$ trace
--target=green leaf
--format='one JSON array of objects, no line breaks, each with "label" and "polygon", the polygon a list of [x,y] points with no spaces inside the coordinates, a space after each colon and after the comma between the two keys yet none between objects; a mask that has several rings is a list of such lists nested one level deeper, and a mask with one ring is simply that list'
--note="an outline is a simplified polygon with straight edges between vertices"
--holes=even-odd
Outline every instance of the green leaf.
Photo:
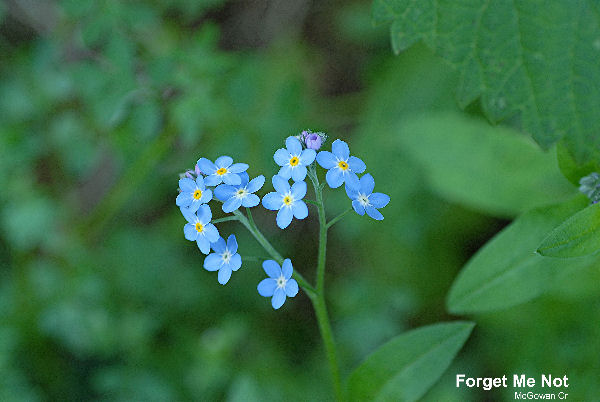
[{"label": "green leaf", "polygon": [[542,151],[530,140],[521,134],[506,128],[490,126],[486,121],[451,113],[437,113],[406,121],[401,127],[399,139],[403,147],[424,169],[430,186],[445,198],[498,216],[511,217],[536,206],[553,203],[574,194],[575,188],[559,173],[554,154]]},{"label": "green leaf", "polygon": [[421,39],[458,70],[461,75],[458,91],[458,100],[463,107],[480,97],[486,116],[493,122],[518,116],[523,129],[530,134],[544,148],[548,148],[562,137],[569,152],[578,165],[600,160],[600,95],[600,72],[600,2],[588,0],[517,0],[509,1],[487,0],[374,0],[373,17],[376,23],[391,23],[391,38],[394,51],[398,53]]},{"label": "green leaf", "polygon": [[447,305],[450,312],[459,314],[495,310],[512,306],[528,301],[540,295],[553,286],[555,277],[566,269],[578,269],[597,262],[597,258],[585,258],[574,260],[565,260],[543,257],[535,253],[537,247],[550,230],[570,216],[585,207],[590,202],[583,195],[579,195],[569,201],[551,206],[535,209],[524,214],[497,235],[475,254],[462,270],[453,284],[449,293]]},{"label": "green leaf", "polygon": [[563,258],[581,257],[595,253],[600,250],[600,203],[591,205],[572,216],[553,230],[544,240],[539,247],[537,251],[544,256]]},{"label": "green leaf", "polygon": [[557,158],[559,167],[565,177],[578,187],[579,185],[579,180],[583,177],[588,175],[593,172],[600,172],[600,161],[593,162],[589,162],[585,164],[577,164],[564,144],[564,141],[560,141],[557,146]]},{"label": "green leaf", "polygon": [[474,326],[471,322],[458,321],[449,323],[440,323],[412,330],[398,336],[382,346],[373,353],[351,374],[348,384],[348,399],[352,401],[413,401],[419,399],[438,379],[448,367],[469,336]]}]

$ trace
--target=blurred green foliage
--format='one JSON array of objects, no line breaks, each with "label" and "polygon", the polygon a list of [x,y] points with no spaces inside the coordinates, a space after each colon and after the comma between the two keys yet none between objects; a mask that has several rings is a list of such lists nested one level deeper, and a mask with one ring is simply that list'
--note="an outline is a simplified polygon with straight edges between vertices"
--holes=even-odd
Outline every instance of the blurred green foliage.
[{"label": "blurred green foliage", "polygon": [[[224,288],[202,266],[203,255],[181,235],[184,221],[175,205],[178,173],[192,167],[198,158],[228,154],[250,164],[249,174],[271,176],[277,171],[271,156],[287,136],[308,127],[348,141],[354,154],[363,158],[377,182],[376,190],[392,195],[383,223],[351,215],[332,229],[329,241],[327,283],[332,318],[345,375],[380,344],[411,328],[451,319],[445,311],[444,299],[459,269],[476,250],[507,223],[437,190],[413,152],[396,139],[404,122],[435,112],[458,112],[453,91],[460,77],[423,47],[417,45],[396,58],[391,54],[386,29],[371,28],[368,1],[310,3],[302,1],[281,9],[277,2],[169,1],[46,1],[35,4],[14,0],[0,4],[0,313],[0,401],[64,400],[225,400],[230,401],[327,400],[332,398],[324,355],[310,303],[302,293],[275,313],[255,289],[263,275],[258,263],[247,261]],[[453,376],[457,371],[494,375],[541,370],[571,375],[573,399],[593,398],[600,389],[598,373],[598,269],[573,271],[568,286],[555,285],[557,290],[537,300],[498,314],[482,316],[463,352],[424,400],[510,399],[512,395],[454,388]],[[259,209],[254,216],[281,253],[294,259],[294,267],[312,279],[317,246],[314,213],[306,221],[296,222],[281,237],[272,213]],[[222,234],[237,233],[241,255],[265,257],[252,238],[230,221],[219,226]],[[326,192],[330,216],[343,211],[347,198],[342,190]],[[471,119],[482,115],[478,102],[466,108]]]}]

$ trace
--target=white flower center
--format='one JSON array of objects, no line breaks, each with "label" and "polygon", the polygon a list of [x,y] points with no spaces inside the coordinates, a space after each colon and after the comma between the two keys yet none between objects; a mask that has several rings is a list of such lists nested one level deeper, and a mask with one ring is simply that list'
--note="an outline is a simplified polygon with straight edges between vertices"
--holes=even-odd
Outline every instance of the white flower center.
[{"label": "white flower center", "polygon": [[287,279],[282,275],[276,280],[277,282],[277,287],[280,288],[285,288],[287,281]]},{"label": "white flower center", "polygon": [[225,264],[229,263],[232,257],[232,254],[227,248],[221,255],[224,264],[225,262]]},{"label": "white flower center", "polygon": [[289,207],[294,203],[294,198],[291,194],[291,192],[288,192],[288,193],[284,195],[282,199],[283,205],[284,208],[286,206]]},{"label": "white flower center", "polygon": [[357,198],[357,199],[362,206],[365,207],[370,206],[369,196],[361,193],[360,192]]},{"label": "white flower center", "polygon": [[244,188],[238,189],[235,194],[235,197],[239,199],[243,199],[245,197],[249,194],[245,187]]}]

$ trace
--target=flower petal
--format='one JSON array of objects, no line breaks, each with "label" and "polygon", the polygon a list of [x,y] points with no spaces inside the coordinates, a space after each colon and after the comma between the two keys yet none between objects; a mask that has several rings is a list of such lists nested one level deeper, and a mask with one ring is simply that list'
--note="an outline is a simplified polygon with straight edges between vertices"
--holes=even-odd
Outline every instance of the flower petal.
[{"label": "flower petal", "polygon": [[358,186],[350,180],[351,181],[346,181],[345,185],[345,189],[346,193],[351,200],[355,200],[358,196],[359,190],[360,187]]},{"label": "flower petal", "polygon": [[326,169],[330,169],[336,166],[337,162],[336,158],[331,152],[327,151],[322,151],[317,154],[316,159],[318,164],[322,167]]},{"label": "flower petal", "polygon": [[291,174],[292,179],[296,182],[303,181],[305,178],[307,174],[307,169],[305,166],[299,165],[292,169]]},{"label": "flower petal", "polygon": [[272,307],[276,310],[280,308],[284,303],[286,299],[286,295],[284,290],[283,289],[279,287],[275,289],[272,300]]},{"label": "flower petal", "polygon": [[212,224],[210,223],[206,225],[205,224],[203,233],[210,243],[212,243],[216,242],[219,238],[219,234],[218,229]]},{"label": "flower petal", "polygon": [[286,145],[287,149],[291,155],[300,155],[302,151],[302,147],[298,139],[292,136],[291,136],[286,139]]},{"label": "flower petal", "polygon": [[233,161],[233,160],[231,157],[227,156],[220,156],[215,162],[215,164],[217,168],[227,168],[232,165]]},{"label": "flower petal", "polygon": [[232,186],[224,184],[220,184],[222,185],[217,186],[214,190],[215,197],[219,200],[224,202],[225,201],[232,197],[235,193],[236,192],[236,188]]},{"label": "flower petal", "polygon": [[216,241],[211,243],[211,246],[214,251],[219,254],[222,254],[225,250],[227,247],[226,242],[225,244],[225,239],[221,237],[219,237]]},{"label": "flower petal", "polygon": [[293,213],[291,208],[286,206],[278,211],[276,219],[277,225],[282,229],[286,229],[284,228],[288,227],[291,222],[293,217]]},{"label": "flower petal", "polygon": [[293,279],[289,279],[285,287],[285,292],[288,297],[293,297],[297,295],[299,289],[297,281]]},{"label": "flower petal", "polygon": [[263,280],[258,284],[257,289],[259,294],[264,297],[269,297],[273,296],[274,292],[277,287],[277,283],[276,279],[268,278]]},{"label": "flower petal", "polygon": [[232,275],[232,271],[230,267],[225,265],[219,270],[218,275],[218,282],[223,285],[225,285],[228,281]]},{"label": "flower petal", "polygon": [[233,254],[237,253],[238,247],[237,239],[236,238],[234,234],[232,234],[228,237],[227,242],[227,249]]},{"label": "flower petal", "polygon": [[180,208],[181,211],[185,219],[189,222],[193,224],[195,224],[198,220],[198,218],[195,212],[197,211],[193,211],[188,208]]},{"label": "flower petal", "polygon": [[200,200],[201,203],[207,203],[212,200],[212,191],[209,189],[205,189],[203,192],[201,197]]},{"label": "flower petal", "polygon": [[315,160],[316,156],[316,151],[312,149],[306,149],[304,150],[303,150],[301,155],[300,158],[300,163],[305,166],[309,165]]},{"label": "flower petal", "polygon": [[289,180],[292,176],[292,168],[290,165],[286,165],[286,166],[281,167],[277,175],[287,180]]},{"label": "flower petal", "polygon": [[204,178],[200,175],[198,176],[197,176],[196,180],[195,180],[197,188],[202,189],[204,192],[205,187]]},{"label": "flower petal", "polygon": [[390,197],[386,194],[380,193],[374,193],[369,196],[369,202],[377,209],[385,207],[389,202],[390,201]]},{"label": "flower petal", "polygon": [[242,204],[242,199],[241,199],[237,197],[231,197],[227,201],[226,200],[222,206],[222,210],[226,213],[230,213],[238,209]]},{"label": "flower petal", "polygon": [[290,191],[290,186],[288,180],[286,178],[276,175],[272,177],[272,183],[276,191],[281,194],[284,194]]},{"label": "flower petal", "polygon": [[332,144],[332,152],[338,159],[347,160],[348,160],[350,154],[349,149],[349,148],[346,142],[342,141],[343,140],[336,139]]},{"label": "flower petal", "polygon": [[291,157],[290,153],[285,149],[284,148],[280,148],[275,152],[274,157],[275,162],[280,166],[287,166]]},{"label": "flower petal", "polygon": [[240,254],[234,254],[231,259],[230,262],[230,266],[233,271],[237,271],[240,268],[242,264],[242,260]]},{"label": "flower petal", "polygon": [[205,204],[200,206],[197,212],[198,220],[198,221],[204,225],[211,221],[212,216],[212,213],[209,206]]},{"label": "flower petal", "polygon": [[348,164],[351,170],[356,173],[362,173],[366,170],[366,166],[364,162],[360,159],[356,157],[352,156],[348,158]]},{"label": "flower petal", "polygon": [[290,259],[288,258],[287,258],[283,261],[282,266],[282,273],[285,279],[290,279],[292,275],[293,271],[293,266]]},{"label": "flower petal", "polygon": [[220,254],[214,253],[210,253],[204,260],[204,262],[203,267],[208,271],[216,271],[220,269],[222,264],[223,260]]},{"label": "flower petal", "polygon": [[198,236],[196,240],[198,247],[203,254],[209,254],[210,250],[210,241],[205,237],[207,236]]},{"label": "flower petal", "polygon": [[[209,160],[206,158],[200,158],[197,163],[198,166],[202,173],[206,175],[212,175],[217,169],[217,168],[214,163]],[[206,185],[210,185],[208,184],[205,182]]]},{"label": "flower petal", "polygon": [[294,202],[292,206],[292,211],[295,218],[300,219],[305,219],[308,215],[308,210],[307,206],[303,201],[299,200],[299,201]]},{"label": "flower petal", "polygon": [[262,175],[260,175],[250,181],[246,186],[246,191],[250,192],[248,193],[253,193],[261,189],[265,182],[265,177]]},{"label": "flower petal", "polygon": [[260,199],[257,195],[253,194],[250,194],[246,196],[241,200],[243,206],[247,208],[255,207],[256,206],[260,203]]},{"label": "flower petal", "polygon": [[205,185],[208,186],[215,186],[221,183],[222,181],[222,177],[215,174],[211,174],[211,175],[206,177],[205,180]]},{"label": "flower petal", "polygon": [[341,186],[344,182],[344,178],[343,171],[336,167],[327,171],[326,177],[326,181],[328,185],[332,188],[337,188]]},{"label": "flower petal", "polygon": [[195,241],[197,237],[198,233],[193,224],[189,223],[187,223],[184,227],[183,229],[185,238],[190,241]]},{"label": "flower petal", "polygon": [[295,201],[296,200],[301,200],[306,194],[307,189],[307,185],[306,182],[302,181],[300,182],[296,182],[292,185],[291,189],[291,193]]},{"label": "flower petal", "polygon": [[365,208],[367,215],[376,220],[383,220],[384,218],[382,214],[374,207],[372,206],[368,206]]},{"label": "flower petal", "polygon": [[194,199],[191,193],[189,192],[180,192],[176,199],[176,205],[182,207],[187,207],[192,203]]},{"label": "flower petal", "polygon": [[225,184],[237,186],[241,184],[242,181],[240,176],[238,174],[232,173],[227,173],[222,176],[222,179]]},{"label": "flower petal", "polygon": [[276,279],[280,277],[282,273],[281,268],[277,262],[273,260],[265,260],[262,265],[263,268],[266,274],[271,278],[272,278]]},{"label": "flower petal", "polygon": [[353,200],[355,201],[352,201],[352,206],[356,213],[362,216],[365,214],[365,209],[363,205],[357,200]]},{"label": "flower petal", "polygon": [[262,203],[265,208],[271,210],[279,210],[281,207],[283,203],[282,199],[282,195],[276,192],[272,192],[265,195],[262,200]]},{"label": "flower petal", "polygon": [[196,182],[192,179],[186,177],[179,180],[179,187],[182,191],[183,192],[193,192],[196,188]]},{"label": "flower petal", "polygon": [[239,174],[246,171],[249,167],[249,165],[244,163],[236,163],[232,165],[227,169],[232,173]]}]

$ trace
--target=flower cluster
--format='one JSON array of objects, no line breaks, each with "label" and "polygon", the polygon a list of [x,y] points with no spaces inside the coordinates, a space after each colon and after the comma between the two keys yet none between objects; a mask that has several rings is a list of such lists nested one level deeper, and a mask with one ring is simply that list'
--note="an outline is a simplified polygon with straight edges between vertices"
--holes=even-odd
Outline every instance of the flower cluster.
[{"label": "flower cluster", "polygon": [[[343,184],[355,212],[381,221],[384,217],[379,210],[389,203],[390,197],[381,193],[373,193],[375,183],[373,177],[368,173],[358,177],[366,171],[366,165],[360,158],[350,155],[349,147],[344,141],[337,139],[333,141],[331,151],[318,151],[328,138],[324,133],[306,130],[296,136],[290,136],[285,141],[285,148],[277,149],[272,158],[279,167],[278,173],[271,178],[274,191],[267,194],[262,198],[262,204],[267,210],[277,211],[276,224],[281,229],[287,228],[294,218],[301,220],[307,218],[309,211],[304,199],[307,193],[306,178],[308,174],[320,195],[323,187],[318,185],[317,164],[326,170],[325,179],[330,188],[338,188]],[[237,211],[241,207],[251,208],[261,204],[261,199],[255,193],[263,187],[265,180],[263,174],[251,179],[246,171],[250,167],[244,163],[235,163],[230,156],[221,156],[214,161],[204,158],[199,159],[194,169],[185,172],[179,181],[179,194],[175,200],[187,222],[184,227],[185,238],[196,243],[201,252],[206,255],[203,267],[209,271],[218,271],[218,282],[224,285],[242,265],[236,237],[232,234],[225,241],[212,221],[212,212],[208,204],[211,201],[219,201],[223,212],[237,214],[232,218],[223,218],[219,220],[238,219],[259,239],[262,235],[250,220]],[[298,282],[292,278],[293,267],[290,259],[280,260],[281,266],[274,260],[264,261],[263,267],[268,277],[258,284],[258,293],[265,297],[271,297],[274,310],[280,308],[288,297],[294,297],[298,292]]]}]

